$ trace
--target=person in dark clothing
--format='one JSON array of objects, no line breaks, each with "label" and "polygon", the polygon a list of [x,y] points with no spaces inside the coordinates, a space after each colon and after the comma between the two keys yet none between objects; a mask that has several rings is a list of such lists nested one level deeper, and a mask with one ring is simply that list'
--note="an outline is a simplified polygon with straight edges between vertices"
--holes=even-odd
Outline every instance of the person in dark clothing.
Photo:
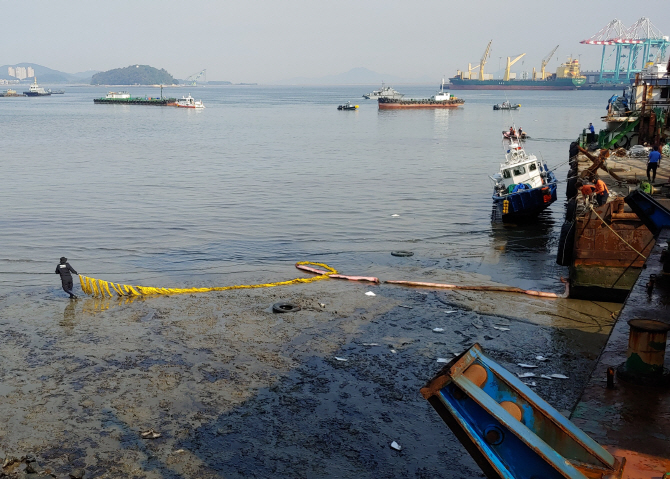
[{"label": "person in dark clothing", "polygon": [[73,286],[73,279],[71,273],[78,274],[69,264],[66,257],[61,257],[60,262],[56,269],[55,273],[60,274],[62,285],[63,290],[70,295],[70,299],[75,299],[78,297],[72,292]]},{"label": "person in dark clothing", "polygon": [[[647,175],[649,182],[653,183],[655,182],[656,174],[657,169],[660,164],[661,154],[659,151],[659,148],[654,147],[650,153],[648,158],[647,169]],[[653,172],[653,178],[649,173]]]}]

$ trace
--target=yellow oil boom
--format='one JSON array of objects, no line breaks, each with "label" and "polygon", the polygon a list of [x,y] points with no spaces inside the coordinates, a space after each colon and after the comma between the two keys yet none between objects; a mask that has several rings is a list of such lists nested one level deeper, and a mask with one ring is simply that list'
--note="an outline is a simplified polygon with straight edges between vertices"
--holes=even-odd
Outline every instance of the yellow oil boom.
[{"label": "yellow oil boom", "polygon": [[515,64],[521,58],[526,55],[526,53],[522,53],[512,60],[511,61],[511,57],[507,57],[507,63],[504,76],[503,79],[505,81],[509,81],[510,79],[510,70],[511,66]]},{"label": "yellow oil boom", "polygon": [[[541,64],[541,74],[540,79],[545,81],[546,77],[545,69],[548,63],[551,59],[557,50],[559,46],[558,44],[542,61]],[[533,80],[537,80],[536,75],[534,70]]]}]

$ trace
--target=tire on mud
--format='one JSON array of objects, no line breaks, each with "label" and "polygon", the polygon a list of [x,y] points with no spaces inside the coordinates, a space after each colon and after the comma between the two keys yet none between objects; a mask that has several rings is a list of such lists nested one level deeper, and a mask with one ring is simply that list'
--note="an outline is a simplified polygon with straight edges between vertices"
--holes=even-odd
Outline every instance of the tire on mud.
[{"label": "tire on mud", "polygon": [[575,221],[566,221],[562,226],[560,235],[556,263],[562,266],[569,266],[572,261],[574,252],[575,228]]}]

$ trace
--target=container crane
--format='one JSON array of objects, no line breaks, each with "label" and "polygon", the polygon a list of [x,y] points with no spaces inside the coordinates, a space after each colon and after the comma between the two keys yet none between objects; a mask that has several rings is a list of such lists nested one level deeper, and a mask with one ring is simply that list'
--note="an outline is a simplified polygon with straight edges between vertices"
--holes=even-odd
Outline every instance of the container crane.
[{"label": "container crane", "polygon": [[186,78],[185,81],[188,85],[192,86],[196,86],[197,85],[197,81],[202,77],[206,77],[206,69],[203,69],[203,70]]},{"label": "container crane", "polygon": [[511,61],[511,57],[507,57],[507,63],[504,76],[503,79],[505,81],[509,81],[510,79],[510,69],[512,65],[513,65],[524,56],[526,55],[526,53],[522,53],[512,60]]},{"label": "container crane", "polygon": [[[559,46],[558,44],[542,61],[541,64],[541,80],[545,80],[546,78],[545,69],[547,65],[557,50]],[[536,75],[534,70],[533,79],[534,80],[536,80]]]}]

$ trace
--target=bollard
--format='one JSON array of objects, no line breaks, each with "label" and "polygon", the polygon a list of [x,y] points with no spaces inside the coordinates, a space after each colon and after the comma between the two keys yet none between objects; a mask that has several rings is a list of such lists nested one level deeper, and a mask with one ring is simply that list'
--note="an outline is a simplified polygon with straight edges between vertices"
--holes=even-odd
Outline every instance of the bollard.
[{"label": "bollard", "polygon": [[628,349],[626,362],[617,368],[617,376],[624,381],[635,384],[656,387],[665,387],[670,386],[670,371],[664,368],[665,352],[668,331],[670,331],[670,325],[659,321],[646,319],[633,319],[628,322],[630,329]]}]

